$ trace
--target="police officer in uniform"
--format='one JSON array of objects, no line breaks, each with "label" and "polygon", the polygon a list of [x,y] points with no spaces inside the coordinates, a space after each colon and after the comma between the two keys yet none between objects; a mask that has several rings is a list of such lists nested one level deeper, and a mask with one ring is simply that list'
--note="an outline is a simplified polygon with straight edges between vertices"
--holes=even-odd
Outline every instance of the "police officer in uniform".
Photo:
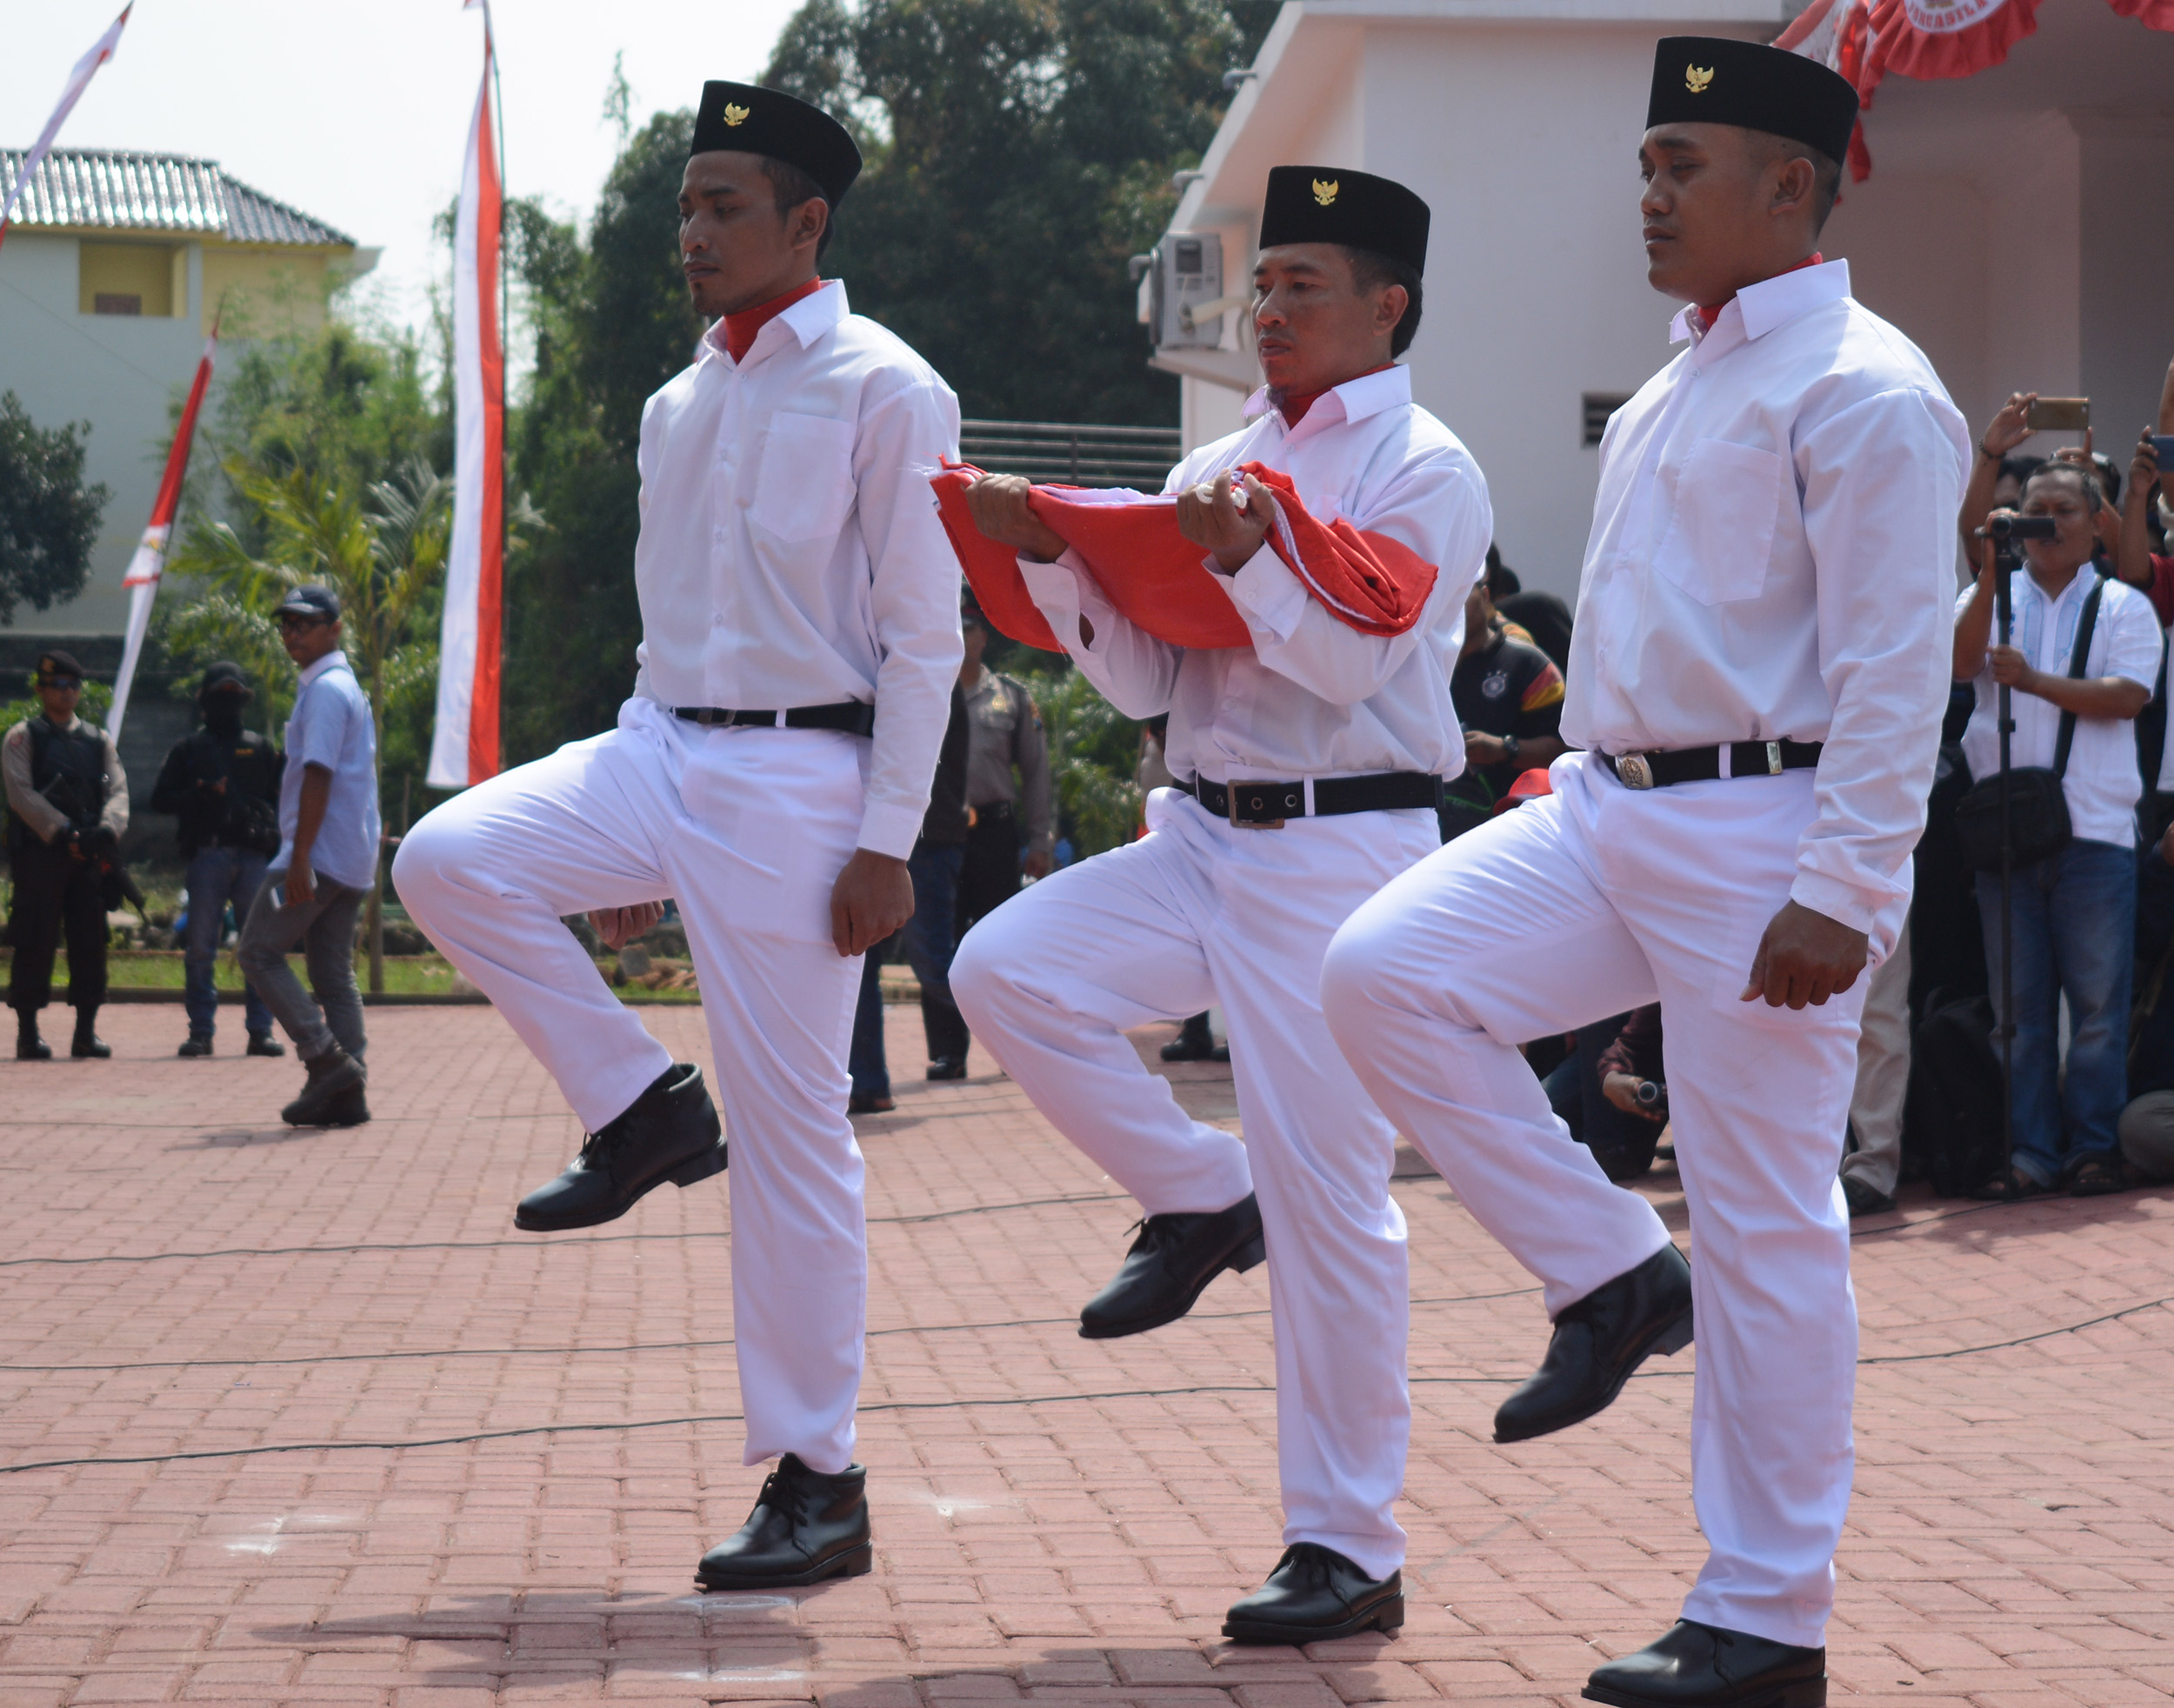
[{"label": "police officer in uniform", "polygon": [[110,736],[77,717],[83,672],[71,654],[54,648],[40,655],[32,683],[43,714],[12,727],[0,741],[0,764],[10,811],[7,840],[12,869],[10,1004],[17,1013],[17,1060],[50,1060],[52,1049],[40,1037],[37,1012],[49,1003],[55,953],[64,930],[69,962],[69,1003],[77,1011],[70,1055],[78,1058],[110,1057],[110,1047],[95,1035],[95,1017],[107,990],[107,909],[118,902],[118,839],[128,825],[129,801],[125,776]]},{"label": "police officer in uniform", "polygon": [[[1463,1204],[1541,1280],[1554,1332],[1540,1371],[1497,1411],[1497,1440],[1530,1439],[1598,1412],[1649,1354],[1698,1341],[1691,1428],[1694,1505],[1711,1553],[1676,1625],[1653,1645],[1598,1667],[1584,1694],[1622,1708],[1814,1708],[1826,1699],[1824,1640],[1852,1470],[1851,1414],[1857,1342],[1839,1155],[1854,1077],[1864,970],[1897,947],[1948,696],[1954,524],[1969,458],[1967,430],[1922,352],[1851,297],[1848,266],[1816,252],[1858,107],[1851,84],[1811,59],[1732,38],[1671,37],[1658,43],[1640,161],[1649,282],[1684,304],[1673,333],[1691,344],[1609,422],[1570,653],[1562,734],[1577,749],[1551,767],[1553,792],[1451,843],[1351,915],[1329,951],[1321,990],[1331,1031],[1376,1101],[1437,1167]],[[1611,1186],[1590,1151],[1572,1142],[1514,1044],[1659,1000],[1666,1014],[1671,1113],[1694,1244],[1688,1265],[1646,1199]]]},{"label": "police officer in uniform", "polygon": [[[1271,1278],[1284,1550],[1263,1587],[1230,1607],[1224,1634],[1246,1644],[1310,1643],[1402,1625],[1404,1533],[1395,1519],[1409,1433],[1406,1229],[1390,1188],[1396,1137],[1337,1054],[1317,999],[1321,957],[1336,927],[1384,884],[1437,847],[1441,778],[1464,763],[1448,684],[1461,644],[1464,603],[1492,531],[1480,469],[1446,426],[1413,402],[1402,355],[1417,328],[1430,210],[1406,186],[1344,168],[1283,166],[1270,171],[1250,323],[1269,385],[1249,403],[1250,424],[1184,459],[1167,479],[1179,523],[1244,619],[1249,644],[1192,650],[1163,641],[1119,616],[1084,564],[1035,515],[1017,477],[984,477],[967,494],[982,533],[1018,548],[1022,579],[1079,670],[1127,717],[1170,713],[1168,761],[1178,784],[1148,798],[1149,835],[1040,881],[977,924],[953,962],[952,992],[984,1044],[1046,1116],[1141,1202],[1144,1225],[1116,1278],[1081,1313],[1085,1338],[1136,1335],[1184,1316],[1220,1271],[1268,1262]],[[1289,477],[1307,515],[1350,527],[1406,602],[1397,632],[1369,631],[1345,622],[1264,542],[1279,513],[1266,484],[1231,471],[1251,461]],[[1126,1027],[1190,1015],[1216,1001],[1225,1011],[1245,1138],[1190,1119],[1123,1034]]]},{"label": "police officer in uniform", "polygon": [[[237,664],[221,660],[206,667],[197,696],[203,726],[171,747],[153,788],[151,810],[176,815],[181,851],[188,863],[186,885],[189,923],[184,952],[185,1001],[189,1032],[177,1053],[184,1058],[212,1055],[218,996],[215,982],[217,956],[230,903],[238,922],[245,920],[280,841],[277,813],[283,757],[264,734],[243,728],[242,710],[255,697]],[[245,985],[246,1054],[282,1057],[284,1048],[272,1035],[273,1017],[253,986]]]},{"label": "police officer in uniform", "polygon": [[610,991],[560,919],[588,911],[612,947],[654,919],[659,897],[676,897],[703,991],[730,1145],[730,1275],[748,1464],[779,1458],[743,1529],[702,1558],[697,1583],[725,1591],[784,1588],[871,1569],[864,1469],[851,1462],[867,1291],[862,1160],[848,1117],[847,1051],[863,956],[914,911],[907,860],[922,828],[958,666],[957,568],[928,485],[957,448],[958,405],[939,377],[894,334],[848,310],[844,285],[817,272],[831,217],[862,163],[849,132],[823,111],[769,88],[714,81],[703,89],[680,197],[680,243],[693,306],[717,317],[690,365],[648,401],[639,442],[642,520],[634,569],[644,628],[637,682],[614,730],[475,786],[426,816],[403,842],[393,875],[414,918],[496,1005],[551,1072],[590,1134],[573,1167],[521,1202],[516,1224],[538,1231],[586,1227],[617,1218],[666,1181],[685,1187],[725,1170],[719,1115],[694,1064],[677,1064]]}]

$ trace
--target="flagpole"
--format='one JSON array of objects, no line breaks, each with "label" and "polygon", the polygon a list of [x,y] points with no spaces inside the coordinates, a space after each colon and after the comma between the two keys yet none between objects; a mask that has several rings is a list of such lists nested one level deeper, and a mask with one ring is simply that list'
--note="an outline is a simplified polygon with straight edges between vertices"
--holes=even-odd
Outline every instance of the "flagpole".
[{"label": "flagpole", "polygon": [[58,131],[97,71],[117,51],[120,37],[132,10],[134,0],[130,0],[113,23],[73,68],[58,102],[40,134],[24,157],[23,163],[0,209],[0,244],[3,244],[9,225],[18,203],[37,169],[50,150]]}]

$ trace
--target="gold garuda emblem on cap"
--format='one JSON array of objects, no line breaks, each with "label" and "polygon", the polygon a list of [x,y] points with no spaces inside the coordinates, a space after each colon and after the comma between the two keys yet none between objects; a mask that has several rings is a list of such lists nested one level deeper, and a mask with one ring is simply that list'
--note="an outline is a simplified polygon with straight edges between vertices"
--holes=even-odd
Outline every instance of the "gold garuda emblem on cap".
[{"label": "gold garuda emblem on cap", "polygon": [[1685,86],[1688,91],[1695,94],[1704,92],[1711,83],[1715,74],[1714,68],[1701,69],[1695,66],[1687,64],[1685,75]]},{"label": "gold garuda emblem on cap", "polygon": [[750,117],[750,108],[728,103],[724,107],[723,113],[724,123],[729,127],[738,127]]},{"label": "gold garuda emblem on cap", "polygon": [[1311,190],[1317,203],[1323,207],[1330,206],[1336,201],[1340,187],[1340,180],[1314,180],[1311,183]]}]

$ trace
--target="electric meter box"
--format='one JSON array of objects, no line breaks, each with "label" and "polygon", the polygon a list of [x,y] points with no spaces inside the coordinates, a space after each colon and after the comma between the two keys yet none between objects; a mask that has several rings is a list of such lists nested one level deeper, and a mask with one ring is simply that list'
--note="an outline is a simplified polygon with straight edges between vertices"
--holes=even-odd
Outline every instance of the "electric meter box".
[{"label": "electric meter box", "polygon": [[1197,305],[1213,303],[1224,296],[1222,238],[1218,233],[1168,231],[1150,255],[1148,273],[1150,290],[1149,323],[1154,344],[1159,348],[1214,348],[1222,343],[1223,315],[1219,311],[1196,322],[1192,310]]}]

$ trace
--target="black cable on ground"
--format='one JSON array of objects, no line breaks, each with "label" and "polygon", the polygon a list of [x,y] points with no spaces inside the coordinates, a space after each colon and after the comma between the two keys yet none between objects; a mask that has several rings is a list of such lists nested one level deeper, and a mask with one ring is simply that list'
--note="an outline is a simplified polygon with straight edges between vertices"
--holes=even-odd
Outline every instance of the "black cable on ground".
[{"label": "black cable on ground", "polygon": [[[744,1414],[698,1414],[631,1422],[544,1424],[402,1441],[312,1442],[111,1458],[83,1457],[0,1466],[0,1475],[56,1468],[158,1464],[303,1451],[397,1451],[550,1434],[642,1431],[677,1425],[744,1421]],[[964,1409],[976,1406],[1010,1407],[1140,1398],[1172,1398],[1226,1393],[1274,1393],[1273,1384],[1228,1384],[1156,1389],[936,1400],[878,1402],[857,1407],[857,1414]],[[2171,1294],[2076,1324],[1998,1342],[1931,1352],[1859,1358],[1860,1365],[1943,1360],[2019,1346],[2174,1303]],[[1410,1385],[1484,1385],[1522,1381],[1522,1375],[1412,1377]],[[1688,1366],[1678,1369],[1641,1370],[1633,1380],[1690,1376],[1694,1371]]]}]

